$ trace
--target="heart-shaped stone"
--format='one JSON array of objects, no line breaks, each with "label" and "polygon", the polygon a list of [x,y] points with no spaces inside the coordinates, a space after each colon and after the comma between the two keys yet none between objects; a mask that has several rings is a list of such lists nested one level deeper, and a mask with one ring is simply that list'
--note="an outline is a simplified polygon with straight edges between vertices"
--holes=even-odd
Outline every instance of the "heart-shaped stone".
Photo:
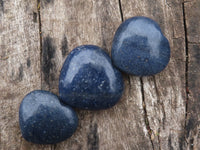
[{"label": "heart-shaped stone", "polygon": [[97,46],[91,45],[84,45],[76,48],[69,54],[62,68],[60,76],[59,85],[59,92],[61,100],[71,106],[83,109],[88,109],[92,110],[109,108],[116,104],[119,100],[123,92],[123,81],[121,73],[117,69],[113,67],[109,55]]},{"label": "heart-shaped stone", "polygon": [[170,47],[167,38],[163,35],[159,26],[156,22],[146,17],[134,17],[125,21],[120,25],[115,34],[112,45],[112,58],[114,65],[122,71],[126,72],[126,73],[140,76],[144,76],[153,75],[158,73],[162,71],[167,65],[169,61],[170,57]]},{"label": "heart-shaped stone", "polygon": [[77,127],[78,123],[78,118],[75,112],[69,107],[65,105],[61,104],[57,96],[51,93],[46,91],[37,90],[31,92],[27,95],[25,97],[20,105],[19,114],[20,130],[21,128],[22,135],[27,141],[39,144],[54,144],[62,141],[70,137],[75,131]]}]

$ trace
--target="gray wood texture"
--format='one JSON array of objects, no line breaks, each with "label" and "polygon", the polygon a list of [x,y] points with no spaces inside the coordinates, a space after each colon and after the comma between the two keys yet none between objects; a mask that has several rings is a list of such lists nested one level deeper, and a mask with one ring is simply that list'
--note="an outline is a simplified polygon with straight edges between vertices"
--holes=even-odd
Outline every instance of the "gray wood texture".
[{"label": "gray wood texture", "polygon": [[[140,0],[75,0],[71,1],[67,0],[33,0],[0,0],[0,115],[0,150],[113,150],[171,150],[200,149],[200,137],[199,133],[200,125],[200,57],[200,0]],[[169,40],[171,48],[171,59],[169,64],[165,70],[159,74],[154,76],[140,78],[123,74],[125,85],[125,89],[123,97],[117,105],[110,109],[101,111],[89,111],[76,109],[80,121],[78,129],[74,135],[69,139],[63,142],[53,145],[38,145],[27,142],[22,138],[19,127],[18,116],[19,105],[25,95],[29,92],[36,89],[49,90],[58,95],[58,86],[59,74],[63,63],[69,52],[77,46],[85,44],[93,44],[101,47],[110,54],[112,39],[116,30],[122,21],[133,16],[141,16],[141,15],[149,17],[158,22],[164,34]]]}]

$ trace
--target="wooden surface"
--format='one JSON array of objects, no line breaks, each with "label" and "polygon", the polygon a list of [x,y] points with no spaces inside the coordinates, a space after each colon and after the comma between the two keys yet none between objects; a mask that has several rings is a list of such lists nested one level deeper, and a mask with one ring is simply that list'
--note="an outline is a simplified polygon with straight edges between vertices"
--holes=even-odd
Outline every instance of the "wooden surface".
[{"label": "wooden surface", "polygon": [[[113,150],[160,150],[171,150],[200,149],[200,48],[200,0],[99,0],[32,0],[0,0],[0,150]],[[89,111],[76,109],[80,120],[78,129],[74,135],[69,139],[56,145],[38,145],[27,142],[22,138],[19,128],[18,115],[19,106],[21,101],[26,94],[31,91],[37,89],[49,90],[58,95],[58,84],[59,72],[66,57],[71,50],[77,46],[84,44],[94,44],[100,46],[110,53],[112,39],[117,28],[122,21],[130,17],[142,15],[152,18],[159,23],[164,34],[169,40],[171,48],[171,59],[169,64],[165,70],[159,74],[154,76],[140,78],[135,76],[124,75],[125,89],[123,97],[117,105],[110,109],[102,111]]]}]

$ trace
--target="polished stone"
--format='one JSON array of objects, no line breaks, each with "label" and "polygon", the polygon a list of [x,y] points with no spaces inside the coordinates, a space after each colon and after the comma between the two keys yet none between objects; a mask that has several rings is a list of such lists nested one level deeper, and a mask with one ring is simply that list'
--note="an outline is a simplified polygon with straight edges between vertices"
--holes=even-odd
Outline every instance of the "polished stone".
[{"label": "polished stone", "polygon": [[22,135],[26,140],[33,143],[42,144],[54,144],[62,141],[70,137],[75,131],[77,127],[78,123],[78,119],[76,113],[69,107],[61,103],[60,102],[57,96],[51,93],[46,91],[37,90],[31,92],[27,95],[25,97],[20,105],[19,114],[20,130],[21,128]]},{"label": "polished stone", "polygon": [[77,108],[94,110],[110,108],[118,102],[123,92],[123,81],[121,73],[117,69],[112,66],[110,56],[100,48],[96,46],[92,45],[84,45],[76,48],[70,53],[65,61],[61,71],[59,83],[59,92],[61,100],[65,103],[72,106]]},{"label": "polished stone", "polygon": [[112,45],[112,58],[114,65],[122,71],[129,74],[140,76],[147,76],[156,74],[162,71],[167,65],[169,61],[170,57],[170,48],[169,43],[167,39],[163,34],[158,24],[154,21],[149,18],[139,16],[141,17],[134,17],[127,20],[122,23],[117,30],[114,37]]}]

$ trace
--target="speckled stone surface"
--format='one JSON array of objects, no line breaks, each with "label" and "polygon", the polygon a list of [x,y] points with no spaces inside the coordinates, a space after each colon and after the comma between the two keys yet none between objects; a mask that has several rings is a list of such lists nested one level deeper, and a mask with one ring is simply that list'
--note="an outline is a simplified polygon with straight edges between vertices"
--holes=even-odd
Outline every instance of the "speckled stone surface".
[{"label": "speckled stone surface", "polygon": [[158,73],[162,71],[167,65],[169,61],[170,57],[170,47],[167,38],[163,35],[159,26],[156,22],[146,17],[138,16],[140,17],[134,17],[127,20],[122,23],[117,30],[114,37],[112,45],[112,58],[114,65],[122,71],[132,75],[143,76],[153,75]]},{"label": "speckled stone surface", "polygon": [[94,110],[110,108],[118,102],[123,92],[123,80],[120,72],[112,66],[110,56],[100,48],[96,46],[92,45],[84,45],[76,48],[69,54],[62,68],[60,76],[59,85],[59,91],[61,100],[66,103],[72,106],[77,108]]},{"label": "speckled stone surface", "polygon": [[78,119],[76,113],[69,107],[60,103],[57,96],[51,93],[46,91],[37,90],[27,94],[20,105],[19,114],[20,130],[21,128],[22,135],[27,141],[39,144],[54,144],[62,141],[70,137],[75,131],[78,125]]}]

